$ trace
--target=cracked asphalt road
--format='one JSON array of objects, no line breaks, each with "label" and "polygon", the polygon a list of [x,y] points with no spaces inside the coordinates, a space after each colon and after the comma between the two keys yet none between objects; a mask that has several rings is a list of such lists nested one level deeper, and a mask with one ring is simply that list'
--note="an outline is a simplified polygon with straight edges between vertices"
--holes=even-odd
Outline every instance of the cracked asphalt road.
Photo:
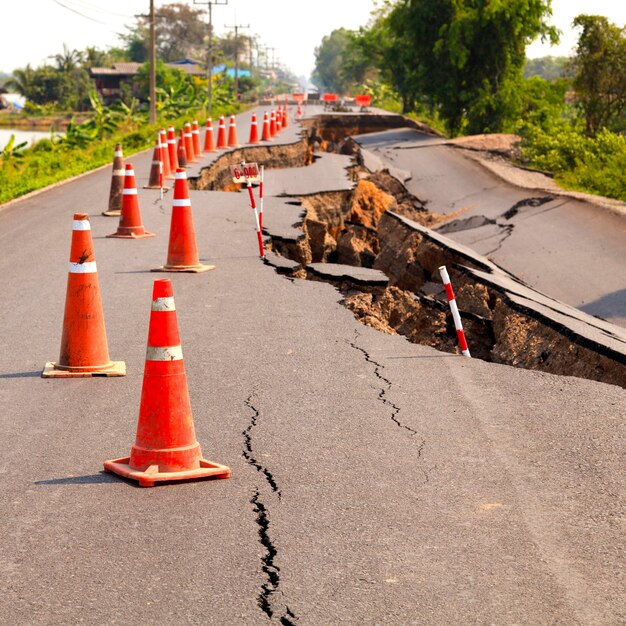
[{"label": "cracked asphalt road", "polygon": [[[467,159],[458,148],[442,145],[443,141],[410,128],[359,136],[358,141],[363,147],[394,167],[411,172],[412,178],[405,182],[407,189],[426,204],[432,213],[455,214],[457,228],[449,231],[445,225],[440,229],[453,239],[470,247],[537,289],[586,312],[626,328],[626,217],[573,198],[555,195],[552,200],[539,203],[528,202],[533,198],[549,196],[545,192],[516,187],[502,180],[473,160]],[[514,216],[506,217],[513,207],[518,207]]]},{"label": "cracked asphalt road", "polygon": [[[217,265],[213,272],[172,276],[196,432],[205,457],[231,466],[232,479],[143,489],[101,471],[103,460],[127,453],[134,438],[144,359],[153,275],[148,271],[165,260],[171,197],[160,202],[155,191],[138,189],[144,223],[157,237],[136,241],[104,239],[117,223],[98,214],[108,191],[109,172],[103,170],[0,211],[0,272],[4,301],[0,363],[0,500],[0,624],[7,624],[400,624],[615,624],[626,620],[624,447],[626,391],[614,386],[510,368],[446,354],[362,327],[340,303],[340,293],[326,283],[285,279],[257,259],[253,221],[245,194],[191,191],[201,261]],[[44,381],[39,376],[42,366],[59,352],[72,212],[90,211],[111,357],[127,361],[127,377]],[[267,189],[265,222],[271,231],[273,210],[285,205]],[[140,187],[147,176],[150,153],[133,158]]]}]

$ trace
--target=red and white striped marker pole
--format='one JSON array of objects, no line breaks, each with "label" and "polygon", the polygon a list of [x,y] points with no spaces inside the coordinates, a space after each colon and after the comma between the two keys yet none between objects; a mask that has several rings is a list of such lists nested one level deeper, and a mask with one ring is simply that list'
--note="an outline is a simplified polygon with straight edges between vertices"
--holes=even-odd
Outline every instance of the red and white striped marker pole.
[{"label": "red and white striped marker pole", "polygon": [[[257,237],[259,246],[259,250],[260,258],[263,259],[265,258],[265,254],[262,237],[261,227],[255,199],[252,186],[245,172],[245,168],[242,167],[249,195],[250,201],[250,205],[254,212],[255,217]],[[242,162],[242,166],[245,166],[245,162]]]},{"label": "red and white striped marker pole", "polygon": [[259,190],[260,188],[259,195],[260,202],[259,211],[259,226],[262,233],[263,221],[264,195],[263,196],[264,185],[264,167],[262,164],[260,167],[260,181]]},{"label": "red and white striped marker pole", "polygon": [[444,285],[447,297],[452,314],[459,343],[463,356],[471,357],[465,336],[460,316],[456,302],[455,297],[448,273],[445,265],[438,268]]}]

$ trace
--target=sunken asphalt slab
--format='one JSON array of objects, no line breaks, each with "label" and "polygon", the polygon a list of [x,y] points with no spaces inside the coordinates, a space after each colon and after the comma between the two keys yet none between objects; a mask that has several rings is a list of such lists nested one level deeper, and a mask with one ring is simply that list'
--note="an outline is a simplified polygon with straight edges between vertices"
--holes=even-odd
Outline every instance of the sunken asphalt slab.
[{"label": "sunken asphalt slab", "polygon": [[626,328],[626,214],[621,215],[585,201],[545,190],[516,187],[465,156],[458,148],[444,145],[445,139],[431,137],[413,129],[405,128],[359,136],[357,141],[370,155],[369,160],[373,167],[387,167],[410,171],[412,177],[404,182],[407,189],[426,204],[429,211],[448,215],[454,212],[455,222],[444,225],[442,229],[449,237],[470,247],[540,291],[592,315],[596,315]]},{"label": "sunken asphalt slab", "polygon": [[[138,241],[104,239],[118,221],[98,215],[108,194],[109,173],[104,170],[0,211],[0,274],[4,299],[0,364],[1,522],[4,530],[0,547],[0,624],[267,624],[448,624],[452,623],[615,624],[626,616],[624,497],[625,391],[614,386],[500,366],[438,352],[361,326],[339,302],[341,295],[327,283],[286,279],[258,260],[252,217],[245,194],[193,191],[191,195],[200,257],[217,268],[202,275],[161,275],[173,281],[196,430],[205,457],[231,466],[232,479],[143,489],[101,471],[102,460],[126,454],[133,442],[144,362],[153,268],[165,261],[171,196],[139,189],[144,225],[158,236]],[[39,376],[43,364],[58,355],[64,301],[72,212],[90,212],[111,357],[127,361],[127,377],[43,381]],[[139,186],[145,183],[150,154],[135,158]],[[272,230],[270,202],[264,223]]]}]

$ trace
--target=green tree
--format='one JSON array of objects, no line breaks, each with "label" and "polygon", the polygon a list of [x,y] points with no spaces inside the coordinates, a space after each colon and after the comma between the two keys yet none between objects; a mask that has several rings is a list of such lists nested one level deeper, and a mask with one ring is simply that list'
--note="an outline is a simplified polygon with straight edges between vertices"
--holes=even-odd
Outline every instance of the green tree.
[{"label": "green tree", "polygon": [[610,23],[606,17],[590,15],[580,15],[574,19],[573,25],[582,29],[578,42],[577,49],[573,64],[575,74],[573,83],[578,103],[585,119],[587,135],[593,136],[603,127],[622,129],[626,126],[625,114],[626,110],[626,30]]},{"label": "green tree", "polygon": [[572,126],[573,117],[570,110],[571,106],[566,104],[565,96],[569,87],[569,80],[565,78],[549,81],[537,76],[533,76],[529,79],[524,79],[520,85],[520,116],[515,130],[524,134],[529,127],[538,127],[545,132],[558,132],[566,126]]},{"label": "green tree", "polygon": [[351,37],[351,32],[344,28],[339,28],[331,32],[330,35],[323,37],[321,44],[315,50],[315,67],[311,79],[314,84],[324,91],[330,92],[345,93],[347,85],[343,69],[344,60]]},{"label": "green tree", "polygon": [[[187,76],[179,69],[168,67],[161,59],[157,59],[156,74],[156,87],[160,89],[179,89],[182,84],[186,83]],[[143,100],[149,99],[149,76],[150,70],[149,63],[144,63],[139,69],[136,80],[139,87],[138,96]]]},{"label": "green tree", "polygon": [[[172,3],[157,7],[156,36],[157,57],[167,62],[173,61],[183,58],[197,58],[204,59],[206,55],[206,46],[205,39],[208,35],[208,27],[202,18],[203,11],[183,3]],[[144,62],[148,60],[149,39],[149,25],[148,18],[140,15],[134,25],[128,28],[128,32],[120,36],[123,45],[132,61],[139,62]]]},{"label": "green tree", "polygon": [[62,86],[62,94],[57,100],[62,108],[74,110],[84,110],[88,109],[90,105],[89,92],[93,86],[88,73],[83,66],[84,54],[78,50],[70,50],[64,43],[62,53],[55,54],[52,58],[55,60],[57,70],[63,78],[60,83]]},{"label": "green tree", "polygon": [[37,105],[52,103],[56,103],[62,106],[72,94],[72,86],[67,76],[51,66],[45,66],[35,69],[28,67],[14,71],[14,79],[10,80],[8,84],[29,101]]},{"label": "green tree", "polygon": [[517,112],[519,105],[517,87],[522,76],[526,45],[538,36],[557,41],[557,32],[545,22],[551,11],[551,0],[400,0],[391,10],[386,20],[394,39],[393,49],[397,52],[402,71],[397,73],[395,82],[404,100],[411,104],[411,99],[424,96],[432,100],[453,135],[460,133],[498,132]]},{"label": "green tree", "polygon": [[61,72],[68,74],[70,74],[79,67],[83,59],[83,56],[81,52],[77,50],[70,50],[65,43],[63,45],[63,52],[53,55],[54,61],[55,59],[57,69]]},{"label": "green tree", "polygon": [[122,45],[122,48],[127,56],[129,61],[133,62],[142,63],[148,61],[149,53],[149,29],[144,24],[139,24],[129,29],[129,32],[118,35]]},{"label": "green tree", "polygon": [[13,71],[13,75],[5,83],[6,89],[11,89],[15,91],[26,98],[28,98],[33,86],[33,82],[35,71],[28,63],[25,68],[19,68]]},{"label": "green tree", "polygon": [[569,67],[570,61],[569,57],[564,57],[546,56],[533,59],[527,59],[524,67],[523,74],[524,78],[529,78],[536,76],[548,80],[555,80],[569,75]]}]

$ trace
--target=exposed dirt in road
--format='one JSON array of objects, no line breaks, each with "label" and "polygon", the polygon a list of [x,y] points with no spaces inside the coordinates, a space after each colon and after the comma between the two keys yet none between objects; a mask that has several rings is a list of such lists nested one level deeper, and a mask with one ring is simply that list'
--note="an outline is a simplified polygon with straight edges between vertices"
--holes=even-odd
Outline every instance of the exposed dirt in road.
[{"label": "exposed dirt in road", "polygon": [[[553,323],[530,307],[521,305],[504,289],[474,274],[471,270],[485,270],[486,259],[461,252],[443,237],[429,237],[426,230],[411,226],[403,217],[424,228],[461,222],[462,211],[444,216],[430,213],[420,201],[408,192],[404,185],[385,170],[373,173],[363,168],[357,146],[348,136],[398,127],[399,117],[325,116],[309,121],[306,134],[301,141],[290,146],[265,146],[242,149],[229,153],[204,170],[194,186],[200,189],[229,189],[229,165],[243,160],[263,162],[266,167],[296,167],[310,165],[314,149],[354,155],[355,164],[349,172],[355,181],[353,190],[322,193],[293,198],[307,210],[300,224],[302,236],[290,241],[273,236],[271,246],[274,252],[302,264],[289,277],[331,281],[344,294],[344,303],[361,322],[386,333],[404,335],[411,341],[449,352],[458,352],[456,333],[438,270],[441,265],[446,265],[450,273],[473,358],[559,374],[576,376],[626,386],[626,358],[578,337],[575,332]],[[325,275],[308,266],[312,263],[330,263],[382,271],[389,279],[387,286]],[[516,149],[512,137],[494,136],[492,150],[512,153]],[[474,149],[484,150],[489,143],[488,137],[460,142]],[[527,202],[542,201],[532,196]]]}]

